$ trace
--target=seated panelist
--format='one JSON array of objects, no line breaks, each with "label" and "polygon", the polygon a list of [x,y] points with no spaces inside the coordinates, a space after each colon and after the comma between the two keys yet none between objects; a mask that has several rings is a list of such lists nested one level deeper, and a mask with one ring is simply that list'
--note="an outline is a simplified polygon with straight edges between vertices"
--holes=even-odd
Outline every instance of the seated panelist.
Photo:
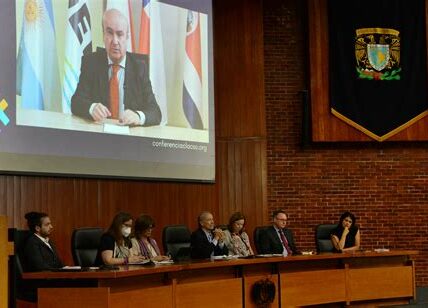
[{"label": "seated panelist", "polygon": [[34,212],[30,212],[25,215],[29,229],[32,233],[26,240],[23,246],[24,270],[32,272],[48,270],[63,267],[63,264],[56,250],[54,243],[49,238],[53,228],[50,218],[46,213]]},{"label": "seated panelist", "polygon": [[99,265],[105,264],[106,265],[126,265],[130,262],[134,263],[144,261],[144,256],[134,256],[130,255],[130,250],[132,246],[131,241],[129,237],[132,229],[132,217],[129,213],[121,212],[116,214],[107,232],[102,235],[100,241],[100,246],[98,252],[96,264]]},{"label": "seated panelist", "polygon": [[340,217],[338,226],[331,233],[331,239],[335,252],[352,252],[358,250],[360,246],[360,234],[358,226],[355,225],[356,220],[355,216],[350,212],[344,212]]},{"label": "seated panelist", "polygon": [[301,254],[296,247],[292,231],[286,227],[288,218],[288,215],[282,210],[275,210],[272,216],[273,220],[273,224],[265,230],[260,234],[259,245],[261,251],[258,253],[265,254],[281,254],[284,256],[289,256],[295,254]]},{"label": "seated panelist", "polygon": [[146,259],[157,261],[162,261],[171,259],[167,256],[161,255],[160,250],[154,238],[151,237],[153,228],[155,227],[155,223],[152,217],[148,215],[142,215],[137,218],[135,222],[134,231],[135,237],[131,239],[132,244],[131,251],[131,256],[142,256]]},{"label": "seated panelist", "polygon": [[94,121],[101,122],[107,118],[118,119],[122,125],[137,125],[146,126],[159,125],[161,118],[161,112],[154,95],[149,77],[149,73],[147,65],[139,55],[127,52],[127,45],[130,35],[128,20],[118,9],[109,9],[104,12],[102,20],[104,49],[99,49],[95,52],[86,54],[82,57],[81,66],[81,72],[76,90],[71,100],[71,110],[74,115]]},{"label": "seated panelist", "polygon": [[204,211],[198,217],[198,222],[199,228],[191,234],[191,257],[194,259],[201,259],[210,258],[211,256],[228,255],[228,250],[224,242],[224,232],[219,228],[215,228],[213,216],[210,212]]},{"label": "seated panelist", "polygon": [[245,231],[245,224],[246,220],[244,215],[240,212],[236,212],[231,216],[229,220],[228,229],[224,231],[225,237],[224,243],[228,249],[230,255],[247,256],[254,255],[253,251],[251,247],[248,235]]}]

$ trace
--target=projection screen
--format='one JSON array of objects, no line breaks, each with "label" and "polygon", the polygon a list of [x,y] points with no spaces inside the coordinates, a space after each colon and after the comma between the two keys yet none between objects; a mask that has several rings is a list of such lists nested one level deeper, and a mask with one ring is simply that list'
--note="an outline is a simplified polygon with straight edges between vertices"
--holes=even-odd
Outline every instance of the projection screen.
[{"label": "projection screen", "polygon": [[2,173],[48,174],[70,176],[116,177],[196,181],[215,181],[215,156],[212,16],[212,0],[175,1],[128,0],[11,0],[3,2],[0,12],[0,21],[3,31],[3,38],[0,42],[0,169]]}]

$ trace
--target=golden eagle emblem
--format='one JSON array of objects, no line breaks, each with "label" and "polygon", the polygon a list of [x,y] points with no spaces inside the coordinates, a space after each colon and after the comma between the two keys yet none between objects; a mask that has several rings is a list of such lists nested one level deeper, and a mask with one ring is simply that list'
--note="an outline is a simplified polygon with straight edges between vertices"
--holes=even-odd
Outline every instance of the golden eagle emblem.
[{"label": "golden eagle emblem", "polygon": [[400,34],[398,30],[383,28],[362,28],[356,30],[355,48],[356,68],[359,79],[380,80],[400,80],[400,74],[401,70],[400,63]]}]

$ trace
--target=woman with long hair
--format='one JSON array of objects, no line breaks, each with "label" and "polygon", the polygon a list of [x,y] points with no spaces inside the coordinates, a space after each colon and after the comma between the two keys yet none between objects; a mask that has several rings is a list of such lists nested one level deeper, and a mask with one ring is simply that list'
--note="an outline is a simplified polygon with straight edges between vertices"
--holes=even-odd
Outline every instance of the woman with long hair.
[{"label": "woman with long hair", "polygon": [[339,220],[338,226],[332,231],[331,235],[331,239],[335,252],[350,252],[358,250],[360,246],[360,234],[358,226],[356,224],[356,220],[355,215],[348,211],[342,214]]},{"label": "woman with long hair", "polygon": [[121,212],[116,214],[107,232],[103,234],[100,241],[100,245],[97,258],[97,264],[114,265],[126,265],[129,263],[138,263],[145,259],[141,256],[131,256],[130,251],[132,244],[129,238],[132,228],[132,217],[129,213]]}]

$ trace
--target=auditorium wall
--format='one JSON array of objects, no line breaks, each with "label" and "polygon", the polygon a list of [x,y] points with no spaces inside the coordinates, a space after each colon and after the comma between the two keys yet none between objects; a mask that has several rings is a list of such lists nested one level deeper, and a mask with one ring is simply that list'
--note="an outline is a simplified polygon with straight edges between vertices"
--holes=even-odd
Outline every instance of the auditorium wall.
[{"label": "auditorium wall", "polygon": [[8,215],[8,227],[25,228],[24,214],[28,211],[46,211],[51,217],[54,227],[52,238],[66,264],[72,264],[70,248],[71,234],[74,228],[99,226],[104,228],[108,227],[114,215],[119,211],[127,211],[136,216],[143,213],[152,215],[156,222],[154,237],[161,244],[162,226],[169,224],[185,224],[192,230],[197,227],[197,216],[203,209],[213,212],[216,224],[225,224],[232,213],[236,211],[242,211],[248,216],[247,222],[251,229],[255,226],[265,224],[267,215],[267,196],[266,133],[264,99],[262,4],[260,0],[243,0],[227,1],[214,1],[214,47],[216,139],[216,183],[201,183],[92,178],[64,177],[6,174],[0,175],[0,215]]},{"label": "auditorium wall", "polygon": [[9,227],[25,228],[24,213],[30,210],[46,211],[51,215],[55,228],[53,237],[66,263],[71,263],[70,244],[71,231],[75,228],[89,226],[107,227],[113,215],[121,209],[136,215],[144,212],[152,215],[156,221],[155,238],[160,241],[161,227],[166,224],[185,223],[192,229],[196,227],[196,216],[202,209],[212,210],[218,223],[226,223],[230,214],[237,210],[243,211],[248,216],[248,229],[267,223],[272,210],[283,208],[290,214],[290,226],[294,231],[299,249],[314,249],[314,229],[317,224],[336,222],[341,212],[351,210],[357,215],[361,229],[363,248],[417,249],[421,252],[416,261],[417,286],[428,286],[428,223],[428,166],[427,143],[380,143],[324,144],[302,146],[302,104],[300,91],[308,88],[307,21],[304,1],[298,0],[222,0],[214,2],[215,16],[214,20],[216,128],[216,184],[143,181],[120,179],[80,178],[27,175],[0,175],[0,215],[7,215]]},{"label": "auditorium wall", "polygon": [[269,212],[281,208],[286,209],[290,216],[290,226],[294,231],[300,249],[314,249],[314,229],[318,223],[335,223],[342,212],[349,210],[356,214],[361,229],[362,245],[364,249],[384,248],[397,249],[417,249],[421,253],[416,259],[416,275],[418,287],[428,285],[428,200],[428,143],[349,143],[313,144],[307,147],[302,146],[302,103],[300,91],[309,88],[308,56],[307,51],[307,22],[305,1],[295,0],[280,1],[274,0],[264,0],[263,4],[264,8],[264,31],[266,124],[267,128],[268,202]]}]

